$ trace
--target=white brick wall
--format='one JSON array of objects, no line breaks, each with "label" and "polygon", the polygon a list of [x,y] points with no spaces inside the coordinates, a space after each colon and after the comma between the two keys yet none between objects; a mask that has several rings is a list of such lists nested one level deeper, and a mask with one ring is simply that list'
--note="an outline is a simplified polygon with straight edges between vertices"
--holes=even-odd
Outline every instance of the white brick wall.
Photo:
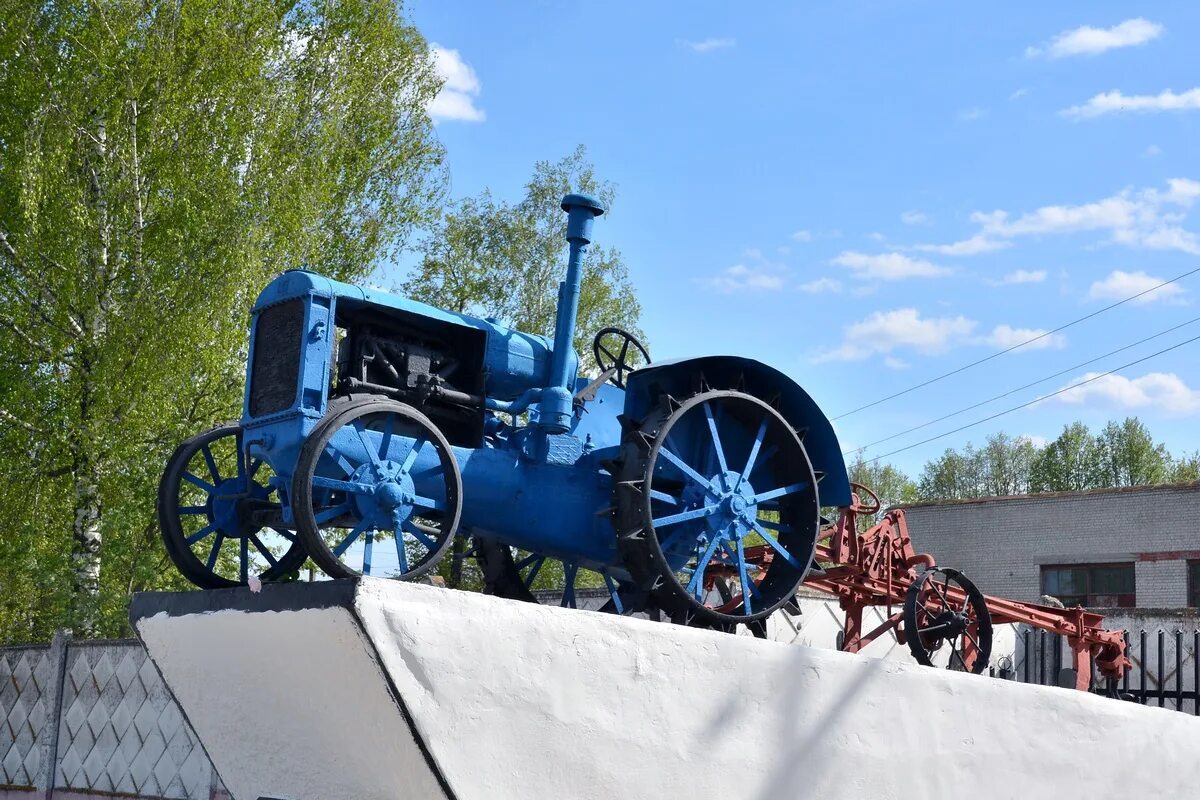
[{"label": "white brick wall", "polygon": [[940,565],[962,569],[985,593],[1032,601],[1041,597],[1040,566],[1054,564],[1136,562],[1135,575],[1138,607],[1176,608],[1186,606],[1186,562],[1178,557],[1182,550],[1200,556],[1200,536],[1195,521],[1200,518],[1200,485],[1191,485],[989,499],[956,503],[906,506],[909,529],[917,550],[933,554]]}]

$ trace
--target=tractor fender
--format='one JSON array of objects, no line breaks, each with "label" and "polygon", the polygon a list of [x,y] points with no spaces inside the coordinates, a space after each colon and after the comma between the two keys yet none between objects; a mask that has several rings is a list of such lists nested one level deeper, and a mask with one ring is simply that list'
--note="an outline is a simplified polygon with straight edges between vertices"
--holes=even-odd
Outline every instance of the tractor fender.
[{"label": "tractor fender", "polygon": [[754,359],[736,356],[706,356],[657,362],[634,371],[627,380],[624,415],[628,420],[641,420],[652,411],[662,395],[668,394],[680,401],[702,389],[738,389],[766,401],[778,398],[778,411],[798,430],[806,430],[803,441],[814,469],[825,474],[819,488],[821,506],[845,507],[851,504],[851,488],[840,446],[831,422],[802,387],[778,370]]}]

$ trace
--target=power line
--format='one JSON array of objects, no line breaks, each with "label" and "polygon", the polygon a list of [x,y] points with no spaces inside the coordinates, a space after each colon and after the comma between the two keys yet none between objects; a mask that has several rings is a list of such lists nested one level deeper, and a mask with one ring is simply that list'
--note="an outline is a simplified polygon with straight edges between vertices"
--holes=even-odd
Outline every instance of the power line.
[{"label": "power line", "polygon": [[864,463],[872,463],[923,445],[995,419],[1100,379],[1191,343],[1200,340],[1200,336],[1197,336],[1092,377],[1070,385],[1047,395],[1041,396],[973,422],[868,460]]},{"label": "power line", "polygon": [[1196,317],[1172,327],[1104,354],[1064,369],[1047,376],[966,407],[859,447],[843,451],[843,455],[857,452],[861,453],[877,445],[908,434],[1024,390],[1109,357],[1180,329],[1200,321],[1200,317]]},{"label": "power line", "polygon": [[831,418],[835,421],[920,389],[981,364],[1064,330],[1152,292],[1190,276],[1200,271],[1200,266],[1190,271],[1072,321],[1014,345],[895,393]]}]

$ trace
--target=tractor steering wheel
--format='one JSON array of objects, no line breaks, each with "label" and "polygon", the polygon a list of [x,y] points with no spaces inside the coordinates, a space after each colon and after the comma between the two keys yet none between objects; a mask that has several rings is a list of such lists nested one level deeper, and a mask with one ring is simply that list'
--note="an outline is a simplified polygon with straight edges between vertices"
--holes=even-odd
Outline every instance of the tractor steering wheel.
[{"label": "tractor steering wheel", "polygon": [[[597,364],[602,372],[615,369],[615,373],[610,377],[611,383],[624,390],[626,374],[651,362],[648,351],[632,334],[615,327],[605,327],[596,334],[593,341],[593,352]],[[631,358],[630,350],[631,346],[637,350]]]}]

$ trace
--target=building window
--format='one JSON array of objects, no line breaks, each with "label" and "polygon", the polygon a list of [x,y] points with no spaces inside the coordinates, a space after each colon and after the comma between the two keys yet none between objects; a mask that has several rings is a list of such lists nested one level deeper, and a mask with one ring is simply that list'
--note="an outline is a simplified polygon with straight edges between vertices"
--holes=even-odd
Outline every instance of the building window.
[{"label": "building window", "polygon": [[1068,607],[1079,605],[1087,607],[1134,607],[1136,603],[1134,563],[1118,564],[1055,565],[1042,567],[1042,593],[1055,597]]},{"label": "building window", "polygon": [[1188,563],[1188,606],[1193,607],[1200,607],[1200,561],[1193,561]]}]

